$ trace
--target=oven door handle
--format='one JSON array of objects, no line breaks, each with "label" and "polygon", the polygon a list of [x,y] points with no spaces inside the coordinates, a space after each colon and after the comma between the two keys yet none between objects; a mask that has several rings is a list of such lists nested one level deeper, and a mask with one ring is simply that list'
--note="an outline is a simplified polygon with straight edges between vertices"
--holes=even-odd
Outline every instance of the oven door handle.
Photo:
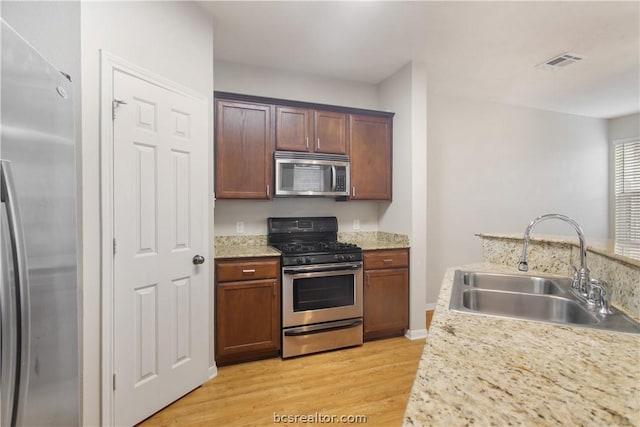
[{"label": "oven door handle", "polygon": [[350,328],[358,326],[363,323],[363,319],[350,319],[343,321],[333,322],[330,324],[319,324],[288,329],[283,331],[285,336],[302,336],[307,335]]},{"label": "oven door handle", "polygon": [[356,264],[342,264],[338,265],[334,264],[320,267],[316,266],[312,267],[304,267],[284,268],[282,273],[289,275],[309,273],[324,272],[330,272],[359,270],[362,266],[361,262]]}]

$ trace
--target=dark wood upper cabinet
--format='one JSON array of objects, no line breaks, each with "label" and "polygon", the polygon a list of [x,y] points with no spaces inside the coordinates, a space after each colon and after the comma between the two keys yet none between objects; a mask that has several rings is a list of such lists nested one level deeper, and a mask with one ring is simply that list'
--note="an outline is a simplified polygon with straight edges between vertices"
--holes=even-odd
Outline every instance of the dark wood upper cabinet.
[{"label": "dark wood upper cabinet", "polygon": [[315,110],[314,115],[315,130],[314,151],[320,153],[343,154],[347,154],[347,115],[342,113]]},{"label": "dark wood upper cabinet", "polygon": [[307,109],[281,106],[276,106],[276,146],[277,150],[288,151],[310,151],[310,138],[314,138],[311,132],[312,111]]},{"label": "dark wood upper cabinet", "polygon": [[350,155],[351,199],[358,200],[391,200],[392,196],[392,119],[387,117],[380,117],[351,114],[349,118],[349,135]]},{"label": "dark wood upper cabinet", "polygon": [[276,106],[276,149],[284,151],[294,151],[339,154],[347,154],[347,115],[342,113],[284,106]]},{"label": "dark wood upper cabinet", "polygon": [[271,198],[272,166],[272,159],[274,148],[274,139],[273,106],[270,105],[232,100],[216,100],[215,141],[215,178],[216,198],[267,199]]},{"label": "dark wood upper cabinet", "polygon": [[351,200],[392,200],[392,131],[393,113],[297,101],[270,98],[216,91],[214,95],[216,107],[215,130],[215,177],[216,199],[270,199],[273,192],[274,150],[349,155],[350,160]]}]

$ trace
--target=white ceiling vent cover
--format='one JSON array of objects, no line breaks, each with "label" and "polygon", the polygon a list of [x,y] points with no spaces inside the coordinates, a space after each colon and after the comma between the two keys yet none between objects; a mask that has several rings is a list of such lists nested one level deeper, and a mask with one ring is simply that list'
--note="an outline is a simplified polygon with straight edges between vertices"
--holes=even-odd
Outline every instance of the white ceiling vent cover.
[{"label": "white ceiling vent cover", "polygon": [[564,53],[564,54],[554,57],[540,64],[536,65],[536,68],[539,68],[547,70],[557,70],[577,62],[581,61],[586,58],[585,56],[572,53]]}]

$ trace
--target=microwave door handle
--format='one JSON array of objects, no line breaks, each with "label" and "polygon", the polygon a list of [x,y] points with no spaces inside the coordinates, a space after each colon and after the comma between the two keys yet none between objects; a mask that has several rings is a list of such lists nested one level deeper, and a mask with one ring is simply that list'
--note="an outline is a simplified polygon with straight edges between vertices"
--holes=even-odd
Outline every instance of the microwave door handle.
[{"label": "microwave door handle", "polygon": [[332,186],[332,191],[336,192],[337,180],[336,173],[336,169],[335,165],[331,165]]}]

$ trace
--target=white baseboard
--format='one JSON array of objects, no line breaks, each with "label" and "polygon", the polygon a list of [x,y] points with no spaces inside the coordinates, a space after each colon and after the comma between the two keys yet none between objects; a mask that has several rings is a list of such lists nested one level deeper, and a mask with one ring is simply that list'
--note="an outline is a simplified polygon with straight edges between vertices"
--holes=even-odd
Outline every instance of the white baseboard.
[{"label": "white baseboard", "polygon": [[407,330],[404,336],[411,340],[416,340],[426,338],[428,335],[428,330],[426,329],[418,329],[414,330]]},{"label": "white baseboard", "polygon": [[214,364],[213,366],[209,367],[209,379],[212,379],[217,376],[218,371],[217,369],[217,365]]}]

